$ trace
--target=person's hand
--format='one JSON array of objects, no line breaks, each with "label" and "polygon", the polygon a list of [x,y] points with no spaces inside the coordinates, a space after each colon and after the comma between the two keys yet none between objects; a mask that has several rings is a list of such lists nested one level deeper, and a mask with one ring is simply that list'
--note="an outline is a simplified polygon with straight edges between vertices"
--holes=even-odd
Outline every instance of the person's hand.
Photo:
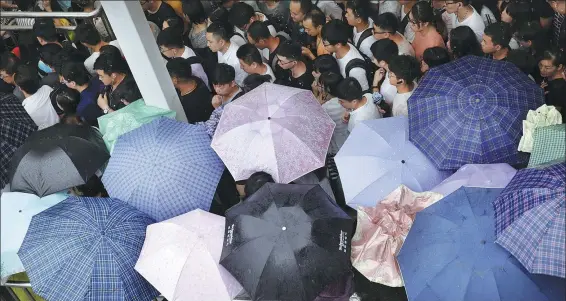
[{"label": "person's hand", "polygon": [[302,55],[307,57],[312,60],[314,60],[316,58],[310,49],[306,47],[302,47]]},{"label": "person's hand", "polygon": [[379,68],[375,73],[374,75],[373,84],[372,86],[377,86],[379,83],[384,77],[386,72],[384,68]]},{"label": "person's hand", "polygon": [[215,95],[212,99],[212,105],[215,109],[222,105],[223,101],[223,100],[222,96],[218,95]]},{"label": "person's hand", "polygon": [[350,116],[350,112],[346,111],[345,111],[343,116],[342,119],[343,123],[348,123],[349,121]]},{"label": "person's hand", "polygon": [[100,108],[102,110],[108,109],[109,107],[109,103],[108,99],[106,95],[106,93],[101,93],[103,94],[100,94],[97,100],[97,104]]},{"label": "person's hand", "polygon": [[42,0],[42,4],[45,11],[50,12],[52,11],[51,5],[51,1],[49,0]]}]

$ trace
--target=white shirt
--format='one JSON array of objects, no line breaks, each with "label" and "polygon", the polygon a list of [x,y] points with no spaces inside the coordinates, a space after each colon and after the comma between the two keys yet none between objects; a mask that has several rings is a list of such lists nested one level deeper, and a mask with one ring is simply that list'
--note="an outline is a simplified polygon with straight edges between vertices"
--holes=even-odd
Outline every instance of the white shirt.
[{"label": "white shirt", "polygon": [[350,112],[350,116],[348,124],[348,131],[351,133],[357,124],[362,121],[367,120],[378,119],[382,117],[379,111],[376,106],[373,102],[371,93],[367,93],[362,96],[366,98],[366,103],[362,106],[355,110]]},{"label": "white shirt", "polygon": [[37,92],[32,95],[24,100],[22,104],[25,109],[32,119],[37,125],[39,130],[49,127],[59,122],[59,119],[57,114],[51,103],[49,95],[53,90],[51,87],[44,85],[39,88]]},{"label": "white shirt", "polygon": [[272,84],[275,80],[276,79],[273,71],[272,70],[272,69],[268,64],[264,63],[263,64],[266,68],[266,72],[260,75],[270,75],[271,79]]},{"label": "white shirt", "polygon": [[414,49],[409,41],[402,35],[401,35],[403,38],[402,42],[399,44],[398,43],[399,55],[411,55],[409,56],[415,57],[415,53]]},{"label": "white shirt", "polygon": [[[197,77],[201,79],[205,84],[208,88],[209,86],[209,81],[207,75],[205,71],[201,64],[200,63],[198,64],[192,64],[191,67],[192,75]],[[181,56],[182,58],[187,59],[191,57],[195,57],[196,55],[192,49],[186,46],[185,45],[183,54]]]},{"label": "white shirt", "polygon": [[[94,69],[94,64],[96,60],[100,55],[100,52],[92,52],[92,54],[84,61],[84,65],[88,72],[96,77],[96,73]],[[115,40],[108,43],[113,46],[114,46],[120,50],[121,53],[122,51],[117,40]]]},{"label": "white shirt", "polygon": [[386,72],[384,81],[383,82],[380,89],[380,93],[383,97],[385,102],[389,105],[391,106],[397,93],[397,88],[394,86],[390,84],[389,77],[389,72]]},{"label": "white shirt", "polygon": [[232,43],[231,44],[225,53],[221,53],[219,50],[217,54],[218,58],[218,63],[225,63],[234,67],[235,71],[235,80],[239,87],[243,86],[243,80],[247,77],[247,73],[242,69],[241,69],[239,60],[237,57],[236,53],[240,46]]},{"label": "white shirt", "polygon": [[[318,8],[328,17],[332,19],[342,20],[342,16],[343,12],[339,5],[333,1],[321,1],[319,0],[317,4]],[[311,2],[316,3],[316,0],[314,0]]]},{"label": "white shirt", "polygon": [[348,129],[348,124],[343,122],[342,118],[346,110],[340,105],[338,98],[335,97],[322,104],[323,108],[330,117],[336,124],[331,140],[328,151],[329,154],[336,154],[340,149],[348,137],[349,134]]},{"label": "white shirt", "polygon": [[[371,51],[371,47],[376,40],[372,34],[363,40],[360,45],[359,50],[361,52],[366,56],[371,59],[373,59],[373,55]],[[371,33],[371,31],[373,27],[373,20],[369,17],[368,28],[358,32],[357,31],[356,27],[353,27],[353,39],[354,45],[358,45],[358,42],[361,36],[364,31],[369,29]]]},{"label": "white shirt", "polygon": [[[413,42],[415,35],[415,34],[410,25],[412,24],[409,22],[408,22],[405,28],[400,30],[403,30],[403,34],[406,39],[411,43]],[[407,14],[404,13],[404,5],[402,5],[401,10],[401,16],[400,20],[403,20]]]},{"label": "white shirt", "polygon": [[461,22],[459,22],[457,17],[456,14],[452,14],[453,25],[453,29],[454,28],[461,26],[467,26],[471,28],[474,32],[479,42],[481,43],[483,35],[485,29],[485,25],[483,20],[481,16],[477,13],[475,9],[472,7],[473,11],[472,15],[468,16],[466,19]]},{"label": "white shirt", "polygon": [[[337,61],[340,69],[341,74],[344,78],[348,77],[346,74],[346,66],[351,60],[356,58],[364,60],[363,56],[359,52],[352,44],[348,43],[350,49],[346,55],[340,59],[336,58],[336,53],[333,54]],[[358,81],[361,86],[363,91],[369,90],[369,86],[366,75],[366,72],[364,68],[359,68],[354,68],[350,70],[349,77],[353,77]]]},{"label": "white shirt", "polygon": [[414,90],[406,93],[397,93],[394,98],[393,102],[392,111],[392,115],[393,117],[398,116],[408,116],[408,100],[409,98],[412,94]]}]

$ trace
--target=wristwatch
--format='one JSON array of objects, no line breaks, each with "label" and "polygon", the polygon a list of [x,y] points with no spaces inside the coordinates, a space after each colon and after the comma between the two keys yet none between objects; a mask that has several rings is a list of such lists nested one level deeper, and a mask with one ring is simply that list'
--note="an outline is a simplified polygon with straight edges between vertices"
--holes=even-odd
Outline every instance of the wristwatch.
[{"label": "wristwatch", "polygon": [[111,108],[107,107],[103,109],[103,113],[106,114],[110,113],[109,112],[109,109]]}]

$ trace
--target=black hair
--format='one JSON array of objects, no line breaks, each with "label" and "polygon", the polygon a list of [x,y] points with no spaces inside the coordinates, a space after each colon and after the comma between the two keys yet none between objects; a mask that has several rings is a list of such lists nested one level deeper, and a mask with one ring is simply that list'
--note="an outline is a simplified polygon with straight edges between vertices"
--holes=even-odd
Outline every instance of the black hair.
[{"label": "black hair", "polygon": [[156,41],[158,46],[163,46],[169,48],[184,48],[182,33],[178,28],[169,27],[169,28],[164,29],[158,34],[157,39]]},{"label": "black hair", "polygon": [[368,22],[370,16],[371,10],[369,5],[369,1],[365,0],[348,0],[346,3],[346,7],[347,9],[351,9],[354,16],[361,19],[366,22]]},{"label": "black hair", "polygon": [[208,27],[206,31],[207,33],[211,33],[217,38],[221,39],[225,41],[229,41],[233,34],[233,28],[232,28],[225,23],[221,22],[212,22]]},{"label": "black hair", "polygon": [[77,26],[76,30],[75,31],[75,36],[76,40],[82,43],[93,46],[99,44],[102,40],[100,34],[93,24],[87,23],[86,22]]},{"label": "black hair", "polygon": [[108,197],[108,194],[102,182],[98,176],[94,175],[90,177],[86,183],[82,185],[76,186],[75,189],[84,197],[98,197],[99,195],[102,197]]},{"label": "black hair", "polygon": [[73,89],[69,88],[65,86],[57,90],[54,96],[56,102],[61,108],[65,114],[75,114],[80,100],[80,93]]},{"label": "black hair", "polygon": [[410,84],[420,76],[420,66],[418,62],[414,57],[407,55],[399,55],[394,57],[389,64],[389,68],[390,72],[394,73],[398,80],[404,80],[405,84]]},{"label": "black hair", "polygon": [[344,79],[340,73],[338,72],[325,72],[320,75],[319,81],[323,88],[326,92],[333,96],[337,96],[338,92],[337,88],[339,83]]},{"label": "black hair", "polygon": [[426,1],[417,2],[412,8],[411,12],[413,20],[418,23],[429,23],[436,28],[437,32],[444,37],[448,34],[441,14],[434,14],[434,11],[430,4]]},{"label": "black hair", "polygon": [[251,65],[252,63],[256,63],[260,65],[263,63],[262,57],[258,49],[254,46],[248,43],[243,45],[239,47],[236,53],[237,58],[243,60],[247,65]]},{"label": "black hair", "polygon": [[[500,17],[499,10],[497,6],[497,1],[489,0],[473,0],[469,5],[473,6],[477,13],[480,14],[482,10],[483,6],[489,9],[494,15],[496,19],[494,20],[488,20],[489,24],[500,21]],[[490,16],[487,17],[490,18]]]},{"label": "black hair", "polygon": [[182,19],[180,17],[176,16],[171,16],[163,21],[168,23],[168,28],[171,28],[179,31],[182,33],[184,30],[184,23]]},{"label": "black hair", "polygon": [[291,0],[290,2],[300,3],[300,8],[302,13],[306,15],[306,14],[312,10],[313,10],[313,4],[311,0]]},{"label": "black hair", "polygon": [[300,45],[300,44],[290,41],[284,41],[286,42],[280,44],[277,50],[277,55],[279,55],[293,61],[298,61],[302,60],[302,49]]},{"label": "black hair", "polygon": [[523,72],[528,75],[533,72],[537,64],[535,57],[528,51],[524,49],[516,49],[508,52],[506,59],[508,62],[512,63],[516,66]]},{"label": "black hair", "polygon": [[58,37],[55,25],[53,22],[53,19],[37,19],[34,24],[33,27],[33,31],[36,36],[48,42],[56,42],[58,41]]},{"label": "black hair", "polygon": [[334,45],[339,44],[345,45],[348,43],[349,35],[349,30],[347,26],[343,21],[334,19],[325,24],[322,29],[322,40],[327,41],[330,45]]},{"label": "black hair", "polygon": [[311,11],[307,13],[304,19],[310,19],[314,27],[323,26],[326,22],[326,17],[324,13],[323,13],[319,10],[311,10]]},{"label": "black hair", "polygon": [[482,56],[483,54],[480,43],[478,42],[477,37],[473,30],[467,26],[460,26],[453,29],[450,33],[450,45],[452,53],[456,59],[468,55],[473,55]]},{"label": "black hair", "polygon": [[275,182],[272,176],[269,174],[265,172],[259,171],[261,172],[256,172],[254,173],[247,179],[244,191],[247,198],[256,192],[267,183],[273,183]]},{"label": "black hair", "polygon": [[268,27],[264,22],[260,21],[254,21],[249,27],[247,32],[252,39],[257,42],[261,39],[267,39],[272,36],[271,35],[271,34]]},{"label": "black hair", "polygon": [[521,24],[526,23],[524,22],[532,21],[532,11],[531,4],[526,1],[511,1],[506,5],[504,9],[507,13],[512,18],[511,27],[512,31],[515,32]]},{"label": "black hair", "polygon": [[250,20],[255,14],[254,9],[248,4],[244,2],[236,2],[232,7],[229,12],[228,21],[233,25],[239,28],[241,28],[250,22]]},{"label": "black hair", "polygon": [[122,83],[116,88],[113,93],[115,99],[122,100],[127,101],[125,102],[131,103],[141,98],[142,98],[142,96],[138,86],[135,80],[127,80]]},{"label": "black hair", "polygon": [[82,55],[79,51],[72,47],[64,47],[61,51],[54,56],[52,65],[51,66],[54,70],[56,72],[61,76],[62,68],[65,64],[72,62],[76,62],[82,64],[84,60]]},{"label": "black hair", "polygon": [[556,48],[553,48],[546,50],[542,53],[541,60],[550,60],[554,66],[558,66],[563,65],[561,66],[566,66],[566,57],[563,51],[563,50]]},{"label": "black hair", "polygon": [[202,3],[200,0],[186,0],[182,2],[182,8],[184,13],[189,19],[192,24],[201,24],[206,22],[207,16]]},{"label": "black hair", "polygon": [[271,81],[271,76],[267,74],[263,75],[257,74],[249,74],[243,81],[243,85],[244,85],[243,89],[246,93],[254,89],[264,83],[272,82]]},{"label": "black hair", "polygon": [[17,69],[20,64],[20,60],[17,56],[10,52],[5,52],[1,55],[0,60],[0,70],[4,70],[8,75],[12,75],[17,72],[16,71]]},{"label": "black hair", "polygon": [[340,71],[338,63],[335,58],[331,55],[327,54],[325,54],[318,56],[314,61],[313,65],[313,69],[317,72],[322,73],[331,72],[340,73]]},{"label": "black hair", "polygon": [[454,2],[460,2],[465,6],[467,6],[471,4],[472,0],[454,0]]},{"label": "black hair", "polygon": [[531,43],[530,49],[532,54],[536,56],[540,56],[544,50],[548,49],[548,42],[547,35],[545,35],[539,21],[532,21],[530,22],[526,22],[520,25],[519,25],[516,37],[519,41],[527,42],[530,41]]},{"label": "black hair", "polygon": [[216,22],[226,23],[228,19],[229,12],[226,8],[222,7],[219,7],[210,14],[209,18],[212,24],[213,23],[218,23]]},{"label": "black hair", "polygon": [[450,57],[449,53],[445,48],[441,47],[433,47],[426,49],[423,53],[423,61],[428,65],[430,69],[444,64],[450,62]]},{"label": "black hair", "polygon": [[235,68],[230,65],[223,63],[218,63],[215,68],[215,70],[211,79],[212,84],[226,84],[230,83],[235,80]]},{"label": "black hair", "polygon": [[503,22],[498,22],[489,25],[484,29],[484,34],[488,36],[492,39],[492,43],[495,45],[499,45],[505,48],[509,48],[509,43],[512,37],[511,30],[509,25]]},{"label": "black hair", "polygon": [[90,75],[86,69],[83,63],[77,62],[69,62],[64,64],[61,70],[61,74],[66,81],[70,82],[74,82],[80,86],[87,84],[90,80]]},{"label": "black hair", "polygon": [[17,86],[19,86],[21,90],[29,94],[33,94],[37,92],[41,86],[37,68],[31,65],[19,65],[14,77],[14,80]]},{"label": "black hair", "polygon": [[371,51],[374,57],[377,62],[384,61],[388,64],[392,58],[399,55],[399,51],[398,46],[396,43],[389,39],[382,39],[375,42],[370,48]]},{"label": "black hair", "polygon": [[[76,125],[80,126],[85,124],[82,118],[75,114],[64,114],[61,118],[60,123],[70,125]],[[80,187],[79,185],[77,188],[77,190],[79,186]]]},{"label": "black hair", "polygon": [[357,79],[351,77],[347,77],[341,81],[337,86],[336,91],[336,95],[332,94],[342,100],[350,102],[356,100],[360,100],[363,96],[363,92],[362,88]]},{"label": "black hair", "polygon": [[399,29],[399,21],[396,16],[392,13],[391,12],[388,12],[380,14],[377,17],[373,18],[374,22],[374,25],[378,27],[385,32],[388,32],[392,34],[396,33]]},{"label": "black hair", "polygon": [[110,45],[106,45],[100,48],[100,55],[106,54],[111,55],[118,58],[122,58],[122,54],[120,50],[115,46],[108,44]]},{"label": "black hair", "polygon": [[[94,64],[94,70],[102,70],[105,74],[109,75],[113,73],[119,73],[126,74],[130,73],[130,71],[127,63],[120,53],[118,49],[111,45],[107,45],[101,48],[100,55],[96,60]],[[103,48],[107,47],[104,52]]]},{"label": "black hair", "polygon": [[177,58],[173,58],[168,61],[166,65],[170,77],[176,77],[182,81],[186,81],[192,78],[192,71],[190,62],[185,59],[179,57]]},{"label": "black hair", "polygon": [[40,59],[46,64],[50,66],[52,66],[53,65],[54,57],[64,48],[57,44],[53,43],[49,43],[39,47],[39,51]]}]

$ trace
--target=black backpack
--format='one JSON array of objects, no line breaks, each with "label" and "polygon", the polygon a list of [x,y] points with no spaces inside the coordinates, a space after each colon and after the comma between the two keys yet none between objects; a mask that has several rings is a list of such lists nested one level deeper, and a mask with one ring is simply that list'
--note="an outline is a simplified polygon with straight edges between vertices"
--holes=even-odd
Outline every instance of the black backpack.
[{"label": "black backpack", "polygon": [[[373,29],[369,28],[363,31],[358,41],[355,46],[355,47],[363,58],[364,59],[358,59],[360,58],[353,59],[346,64],[345,71],[346,77],[350,77],[350,71],[355,68],[363,68],[366,72],[366,77],[368,82],[369,88],[369,92],[371,92],[371,88],[373,81],[374,75],[377,69],[377,66],[375,66],[369,57],[366,56],[360,49],[361,44],[364,40],[372,35],[372,30]],[[368,92],[367,90],[363,92]]]}]

